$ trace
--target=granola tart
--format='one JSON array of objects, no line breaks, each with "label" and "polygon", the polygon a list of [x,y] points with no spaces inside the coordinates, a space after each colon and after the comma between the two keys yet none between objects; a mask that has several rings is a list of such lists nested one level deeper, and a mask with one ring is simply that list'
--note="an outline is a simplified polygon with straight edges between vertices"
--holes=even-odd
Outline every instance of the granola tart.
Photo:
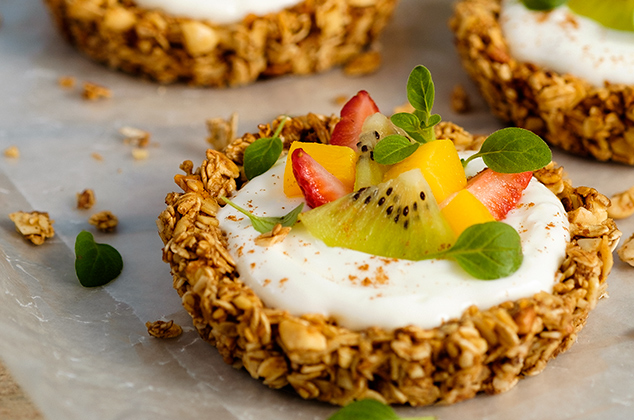
[{"label": "granola tart", "polygon": [[[391,330],[372,327],[357,331],[342,327],[333,318],[312,314],[294,316],[283,310],[267,306],[240,278],[215,215],[219,209],[219,196],[229,195],[242,184],[241,167],[244,149],[257,138],[270,136],[282,117],[270,124],[259,125],[259,133],[245,135],[235,140],[222,152],[209,149],[200,167],[196,169],[190,160],[180,165],[185,175],[176,175],[175,180],[183,192],[169,193],[166,198],[167,208],[160,214],[157,223],[164,245],[163,260],[170,264],[174,285],[200,336],[217,348],[226,363],[246,369],[252,377],[273,388],[291,387],[302,397],[343,405],[359,399],[372,398],[391,404],[429,405],[437,403],[448,404],[474,397],[479,393],[497,394],[509,390],[523,377],[541,373],[549,360],[568,349],[574,342],[589,313],[606,293],[606,278],[613,264],[612,251],[621,235],[606,211],[610,201],[591,187],[574,188],[554,162],[533,174],[560,199],[568,215],[571,240],[567,247],[565,258],[556,275],[553,293],[540,292],[531,297],[506,302],[488,309],[471,306],[460,316],[431,329],[408,326]],[[286,148],[296,140],[327,143],[338,118],[311,114],[287,120],[280,136]],[[450,139],[462,150],[477,149],[484,138],[473,136],[454,124],[443,122],[436,127],[436,137]]]},{"label": "granola tart", "polygon": [[595,158],[600,161],[612,161],[634,165],[634,87],[630,85],[606,83],[598,87],[581,78],[568,74],[560,74],[543,68],[533,63],[516,60],[511,54],[499,21],[501,0],[460,0],[454,7],[454,13],[449,23],[454,34],[456,47],[464,67],[479,89],[495,116],[537,133],[551,144],[573,154]]},{"label": "granola tart", "polygon": [[77,48],[91,58],[112,68],[153,79],[161,83],[183,81],[191,85],[217,87],[243,85],[265,77],[320,72],[349,61],[362,54],[379,35],[388,22],[398,0],[298,0],[297,5],[265,16],[248,15],[239,22],[231,24],[218,24],[205,20],[177,17],[158,10],[143,9],[130,0],[44,0],[64,37]]}]

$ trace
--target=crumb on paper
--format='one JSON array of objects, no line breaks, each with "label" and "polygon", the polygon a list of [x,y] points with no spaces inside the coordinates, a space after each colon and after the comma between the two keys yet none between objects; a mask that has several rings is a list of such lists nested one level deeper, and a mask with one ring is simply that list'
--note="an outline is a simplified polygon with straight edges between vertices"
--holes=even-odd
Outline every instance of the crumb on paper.
[{"label": "crumb on paper", "polygon": [[42,245],[47,238],[52,238],[55,233],[53,226],[54,220],[51,220],[47,212],[34,211],[29,213],[21,211],[20,211],[9,214],[9,218],[14,222],[17,231],[28,240],[29,240],[36,245]]},{"label": "crumb on paper", "polygon": [[459,114],[463,114],[469,112],[471,109],[470,99],[468,94],[462,85],[458,84],[454,86],[454,87],[451,93],[450,101],[451,107],[453,111]]},{"label": "crumb on paper", "polygon": [[103,232],[109,233],[115,230],[118,224],[118,218],[113,214],[109,211],[106,210],[92,215],[88,220],[89,224],[96,226],[97,229]]},{"label": "crumb on paper", "polygon": [[96,160],[99,161],[103,161],[104,159],[102,155],[96,152],[92,152],[94,153],[91,153],[91,157]]},{"label": "crumb on paper", "polygon": [[277,223],[270,232],[264,233],[255,238],[256,245],[261,246],[267,247],[283,241],[288,234],[291,230],[291,227],[284,227],[279,223]]},{"label": "crumb on paper", "polygon": [[119,129],[119,133],[124,136],[124,143],[134,146],[134,147],[143,148],[148,146],[150,142],[150,138],[151,134],[147,131],[132,127],[126,126]]},{"label": "crumb on paper", "polygon": [[414,107],[408,102],[394,108],[393,110],[393,114],[402,113],[411,113],[415,111]]},{"label": "crumb on paper", "polygon": [[135,160],[143,160],[147,159],[149,155],[149,151],[147,149],[138,147],[134,147],[131,152],[132,156]]},{"label": "crumb on paper", "polygon": [[77,209],[89,209],[93,207],[96,201],[95,195],[93,189],[85,189],[80,193],[76,193],[77,201]]},{"label": "crumb on paper", "polygon": [[608,215],[614,219],[623,219],[628,217],[634,214],[634,186],[627,190],[613,195],[610,199],[611,203],[608,209]]},{"label": "crumb on paper", "polygon": [[63,88],[69,89],[75,87],[76,83],[76,81],[75,77],[69,76],[62,76],[58,78],[58,85],[62,87]]},{"label": "crumb on paper", "polygon": [[617,251],[619,258],[624,262],[634,267],[634,234],[629,237]]},{"label": "crumb on paper", "polygon": [[147,321],[145,325],[148,331],[149,335],[154,337],[163,339],[170,338],[174,338],[182,334],[182,327],[174,322],[173,320],[167,321],[162,321],[158,320],[158,321],[151,322]]},{"label": "crumb on paper", "polygon": [[17,146],[15,145],[11,145],[4,150],[4,156],[8,158],[12,158],[16,159],[20,157],[20,152]]},{"label": "crumb on paper", "polygon": [[206,123],[209,134],[206,141],[213,146],[217,150],[224,149],[236,136],[238,124],[238,114],[234,111],[229,118],[225,119],[220,117],[208,119]]},{"label": "crumb on paper", "polygon": [[356,77],[371,74],[377,71],[381,65],[382,59],[380,52],[376,51],[369,51],[355,56],[345,64],[343,70],[345,75]]},{"label": "crumb on paper", "polygon": [[84,82],[82,95],[84,99],[94,101],[103,98],[110,98],[112,95],[111,90],[103,86],[90,82]]},{"label": "crumb on paper", "polygon": [[343,106],[348,100],[349,99],[348,96],[344,95],[338,95],[333,99],[333,103],[338,106]]}]

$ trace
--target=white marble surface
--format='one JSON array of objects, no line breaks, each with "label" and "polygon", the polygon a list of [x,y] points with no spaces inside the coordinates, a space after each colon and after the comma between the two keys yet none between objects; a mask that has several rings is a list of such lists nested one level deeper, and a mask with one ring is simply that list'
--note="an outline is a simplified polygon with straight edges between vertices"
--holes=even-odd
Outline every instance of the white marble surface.
[{"label": "white marble surface", "polygon": [[[239,132],[254,131],[257,123],[269,121],[279,113],[338,113],[334,98],[367,89],[386,113],[405,102],[405,83],[410,70],[419,63],[431,69],[436,85],[436,112],[478,134],[501,128],[501,123],[490,116],[458,63],[446,22],[451,12],[449,0],[403,0],[394,19],[382,38],[384,65],[378,73],[364,78],[346,78],[339,69],[311,77],[288,77],[235,89],[192,89],[181,85],[162,87],[112,71],[91,62],[63,42],[54,29],[42,4],[37,0],[4,0],[0,1],[0,150],[16,144],[22,153],[19,159],[0,158],[0,356],[47,419],[198,419],[325,420],[336,408],[321,403],[302,400],[290,392],[270,390],[247,374],[225,365],[214,348],[199,339],[172,286],[168,266],[161,261],[161,243],[154,224],[167,192],[177,190],[171,179],[184,159],[201,162],[206,146],[205,118],[229,116],[234,110],[240,114]],[[501,396],[483,396],[448,407],[396,408],[402,416],[436,415],[440,419],[628,419],[634,411],[634,310],[630,299],[634,292],[634,269],[617,260],[609,282],[610,299],[601,301],[571,350],[550,363],[542,374],[522,381],[511,391]],[[123,255],[125,266],[121,277],[103,288],[85,289],[78,284],[73,268],[75,235],[82,229],[94,230],[86,223],[90,213],[109,209],[119,217],[120,225],[116,235],[95,234],[97,241],[114,245]],[[555,159],[563,164],[576,185],[592,185],[608,196],[634,185],[634,168],[588,161],[554,151]],[[47,210],[55,220],[56,236],[37,249],[19,237],[7,215],[12,211]],[[135,161],[117,131],[121,126],[132,126],[151,131],[153,144],[146,161]],[[57,85],[57,78],[67,76],[104,85],[112,90],[113,98],[89,103],[80,98],[80,89],[64,90]],[[185,334],[174,340],[154,340],[147,335],[144,322],[170,318],[185,326]],[[456,115],[449,109],[449,95],[454,84],[463,82],[471,94],[475,111],[466,115]],[[75,194],[85,188],[94,188],[98,201],[92,211],[75,210]],[[634,231],[634,220],[618,222],[626,237]],[[91,153],[103,155],[103,162],[92,158]]]}]

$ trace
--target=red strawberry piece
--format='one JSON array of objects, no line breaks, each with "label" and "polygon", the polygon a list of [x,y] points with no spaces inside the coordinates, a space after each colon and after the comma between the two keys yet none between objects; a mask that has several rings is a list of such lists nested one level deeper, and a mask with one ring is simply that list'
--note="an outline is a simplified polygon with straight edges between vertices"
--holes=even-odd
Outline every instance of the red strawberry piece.
[{"label": "red strawberry piece", "polygon": [[301,148],[298,148],[293,151],[291,157],[293,173],[304,195],[306,202],[311,208],[315,208],[341,197],[351,192],[344,185],[341,181],[329,172],[313,158]]},{"label": "red strawberry piece", "polygon": [[533,174],[531,171],[527,172],[512,174],[499,173],[487,168],[469,180],[466,188],[487,207],[496,220],[502,220],[511,209],[515,208],[522,195],[524,190],[528,185]]},{"label": "red strawberry piece", "polygon": [[345,104],[340,113],[341,119],[336,125],[331,136],[330,144],[343,146],[347,146],[356,151],[363,124],[366,118],[380,111],[366,90],[361,90]]}]

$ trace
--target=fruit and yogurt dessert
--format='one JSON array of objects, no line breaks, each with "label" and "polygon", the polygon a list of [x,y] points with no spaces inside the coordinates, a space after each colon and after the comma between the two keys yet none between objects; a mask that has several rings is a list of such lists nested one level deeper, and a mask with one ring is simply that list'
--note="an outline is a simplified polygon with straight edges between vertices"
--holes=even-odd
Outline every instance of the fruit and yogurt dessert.
[{"label": "fruit and yogurt dessert", "polygon": [[634,123],[633,115],[634,91],[634,27],[633,12],[628,2],[583,0],[462,0],[455,5],[450,25],[455,37],[455,43],[464,67],[475,82],[495,115],[516,125],[533,131],[545,138],[549,143],[572,153],[605,161],[610,160],[634,165]]},{"label": "fruit and yogurt dessert", "polygon": [[607,286],[606,279],[612,265],[612,250],[621,235],[607,213],[608,199],[589,187],[573,188],[550,158],[548,147],[534,134],[518,128],[502,129],[483,140],[431,113],[434,87],[426,69],[417,66],[408,80],[408,96],[416,111],[384,117],[367,92],[361,91],[343,107],[340,118],[312,114],[296,117],[283,116],[232,142],[223,152],[208,150],[200,168],[184,161],[175,180],[184,192],[169,194],[157,224],[164,244],[163,259],[171,265],[174,284],[201,337],[217,347],[226,362],[241,367],[273,389],[291,385],[300,396],[343,405],[357,399],[374,398],[387,403],[421,405],[458,402],[482,392],[496,394],[512,388],[521,377],[539,373],[550,359],[569,348]]},{"label": "fruit and yogurt dessert", "polygon": [[328,0],[305,1],[299,0],[69,0],[44,0],[64,37],[87,56],[112,68],[149,78],[162,83],[181,81],[197,86],[232,86],[250,83],[260,78],[271,77],[287,74],[308,74],[322,71],[347,62],[362,54],[379,35],[389,20],[398,0],[370,0],[366,1]]}]

